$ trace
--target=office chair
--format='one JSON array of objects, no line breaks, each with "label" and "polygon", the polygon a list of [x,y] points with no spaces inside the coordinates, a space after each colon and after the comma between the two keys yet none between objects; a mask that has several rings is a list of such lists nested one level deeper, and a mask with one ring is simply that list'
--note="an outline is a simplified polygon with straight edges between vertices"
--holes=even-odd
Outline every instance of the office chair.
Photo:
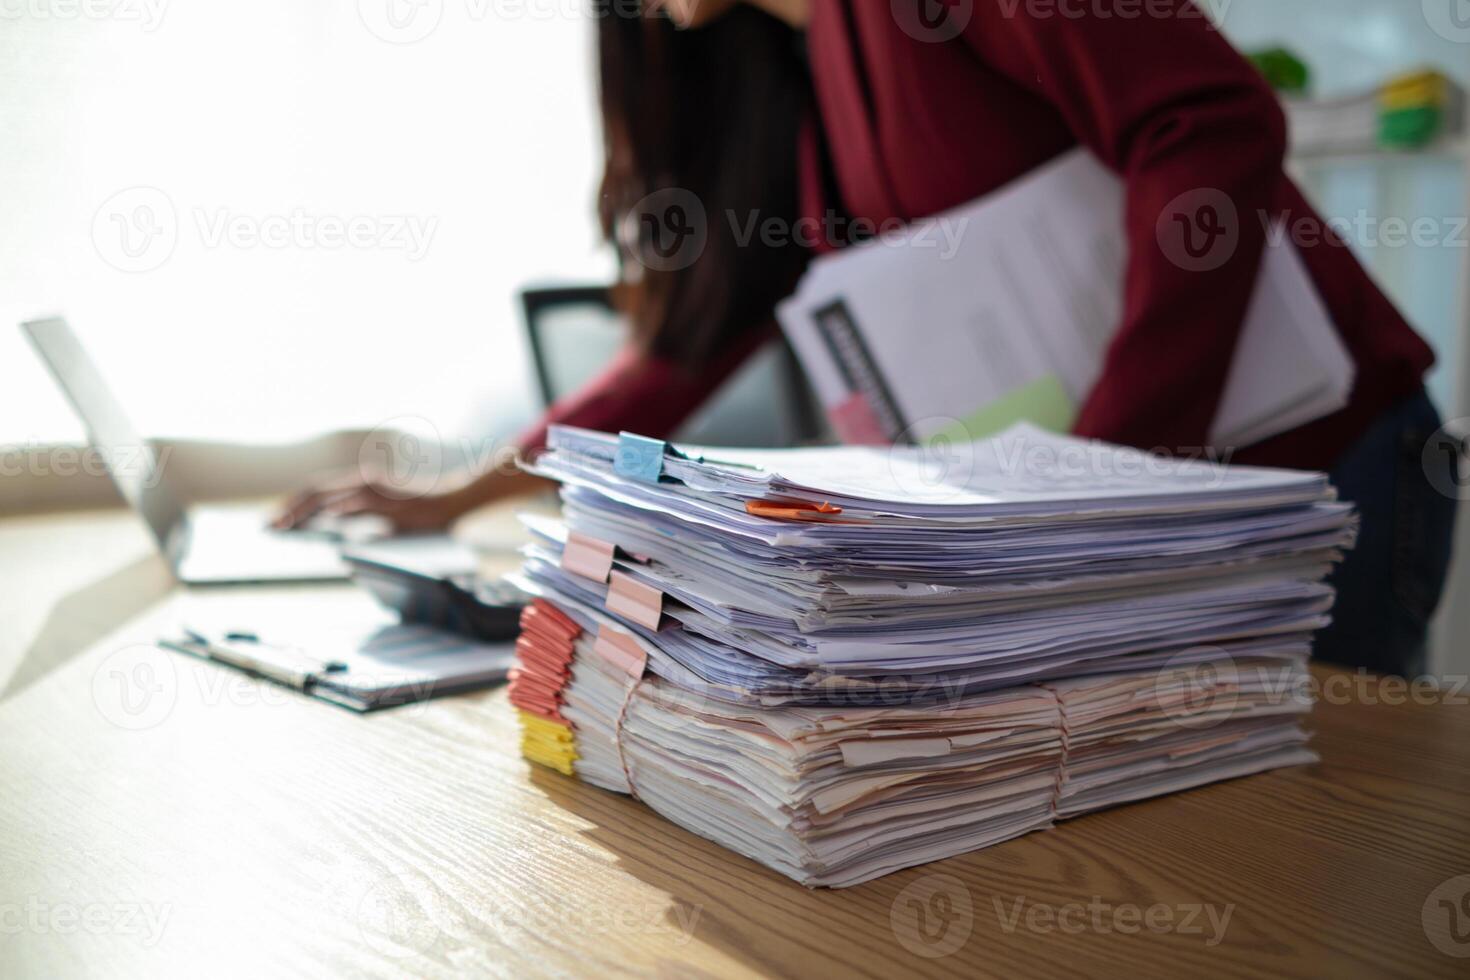
[{"label": "office chair", "polygon": [[[738,447],[784,447],[817,440],[823,433],[815,403],[796,359],[782,338],[765,346],[727,380],[675,435],[676,440],[699,445]],[[613,306],[608,286],[579,285],[523,289],[519,296],[540,395],[545,406],[574,390],[597,373],[626,341],[627,324]]]}]

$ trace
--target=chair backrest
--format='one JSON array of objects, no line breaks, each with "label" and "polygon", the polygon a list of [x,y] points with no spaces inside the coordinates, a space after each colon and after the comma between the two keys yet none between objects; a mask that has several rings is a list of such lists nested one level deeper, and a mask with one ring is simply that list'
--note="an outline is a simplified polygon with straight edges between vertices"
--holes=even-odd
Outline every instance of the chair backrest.
[{"label": "chair backrest", "polygon": [[[674,437],[683,442],[716,446],[783,447],[810,441],[822,434],[814,404],[795,357],[783,341],[774,341],[761,350],[724,383]],[[520,298],[539,391],[545,406],[576,389],[599,371],[626,341],[627,324],[612,306],[610,290],[602,285],[522,289]]]}]

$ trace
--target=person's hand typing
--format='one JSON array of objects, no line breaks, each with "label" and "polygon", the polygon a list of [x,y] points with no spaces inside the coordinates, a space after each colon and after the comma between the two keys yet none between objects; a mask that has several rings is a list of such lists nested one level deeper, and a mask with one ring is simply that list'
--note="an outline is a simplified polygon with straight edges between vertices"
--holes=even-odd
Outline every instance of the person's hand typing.
[{"label": "person's hand typing", "polygon": [[419,532],[445,529],[465,511],[457,506],[454,493],[407,495],[383,484],[354,476],[328,480],[300,491],[289,500],[271,525],[278,529],[295,529],[318,517],[345,517],[357,515],[378,515],[389,521],[399,532]]},{"label": "person's hand typing", "polygon": [[290,499],[271,524],[278,529],[300,528],[318,516],[344,517],[358,515],[376,515],[388,520],[398,532],[423,532],[443,530],[470,510],[510,496],[533,492],[546,486],[546,482],[519,471],[490,471],[451,491],[418,493],[355,473],[326,480],[300,491]]}]

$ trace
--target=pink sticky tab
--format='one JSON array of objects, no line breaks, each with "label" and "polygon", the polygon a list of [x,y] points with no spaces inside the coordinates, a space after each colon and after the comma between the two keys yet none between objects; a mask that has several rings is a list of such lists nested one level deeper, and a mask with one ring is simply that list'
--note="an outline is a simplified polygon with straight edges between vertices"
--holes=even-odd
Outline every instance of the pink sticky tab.
[{"label": "pink sticky tab", "polygon": [[607,609],[651,630],[657,630],[661,619],[663,594],[659,589],[639,582],[623,572],[612,571],[610,577],[606,601]]},{"label": "pink sticky tab", "polygon": [[860,393],[855,393],[846,399],[828,410],[829,419],[838,437],[845,445],[884,445],[889,443],[890,439],[868,400]]},{"label": "pink sticky tab", "polygon": [[573,531],[569,533],[561,558],[560,566],[563,570],[597,582],[606,582],[613,565],[615,546],[611,544]]},{"label": "pink sticky tab", "polygon": [[605,660],[636,679],[642,676],[646,665],[646,653],[633,637],[618,630],[605,627],[600,628],[594,646],[594,651]]}]

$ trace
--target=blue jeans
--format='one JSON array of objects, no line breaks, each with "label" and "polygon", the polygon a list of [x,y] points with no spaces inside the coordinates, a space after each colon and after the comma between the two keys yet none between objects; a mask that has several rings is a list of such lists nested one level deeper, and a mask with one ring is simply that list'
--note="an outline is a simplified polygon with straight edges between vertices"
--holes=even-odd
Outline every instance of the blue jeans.
[{"label": "blue jeans", "polygon": [[1329,580],[1338,590],[1331,626],[1317,634],[1316,659],[1410,678],[1425,674],[1427,666],[1427,625],[1440,599],[1449,565],[1457,500],[1434,488],[1426,468],[1444,466],[1434,479],[1442,486],[1455,486],[1455,461],[1449,453],[1424,455],[1425,446],[1442,424],[1435,408],[1422,391],[1381,415],[1333,467],[1330,477],[1343,499],[1355,503],[1362,521],[1358,543]]}]

